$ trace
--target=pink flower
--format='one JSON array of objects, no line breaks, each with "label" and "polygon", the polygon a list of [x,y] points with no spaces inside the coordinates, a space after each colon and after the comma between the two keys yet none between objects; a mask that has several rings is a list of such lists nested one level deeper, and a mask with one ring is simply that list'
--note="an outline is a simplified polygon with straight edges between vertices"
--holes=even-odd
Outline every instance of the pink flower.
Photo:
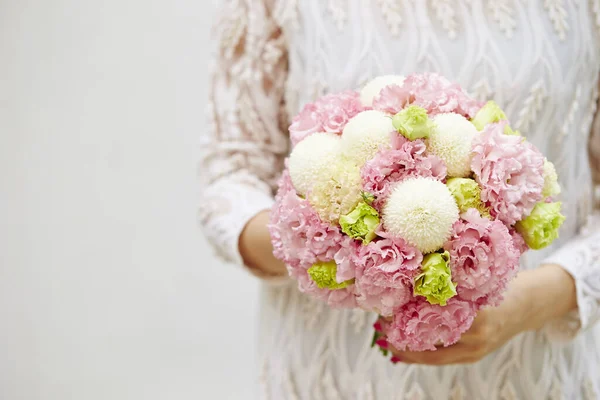
[{"label": "pink flower", "polygon": [[390,324],[383,324],[384,331],[388,342],[397,349],[401,351],[417,351],[436,350],[435,345],[441,343],[446,347],[456,343],[462,334],[469,329],[476,315],[476,310],[470,303],[452,298],[446,306],[433,305],[424,300],[419,300],[408,303],[395,314],[393,320]]},{"label": "pink flower", "polygon": [[356,256],[359,252],[362,246],[361,242],[345,235],[341,241],[340,246],[334,257],[337,266],[336,281],[341,282],[355,278],[356,274],[356,263],[355,265]]},{"label": "pink flower", "polygon": [[374,207],[381,209],[391,189],[395,184],[408,178],[417,176],[430,177],[440,180],[446,179],[447,170],[443,161],[436,156],[426,154],[426,144],[421,140],[410,141],[399,134],[392,133],[392,149],[382,149],[370,160],[364,165],[361,171],[364,190],[374,195],[376,199]]},{"label": "pink flower", "polygon": [[522,235],[515,230],[517,229],[509,229],[510,233],[515,247],[519,252],[521,255],[528,251],[529,249]]},{"label": "pink flower", "polygon": [[311,134],[321,131],[323,124],[322,119],[323,119],[318,106],[314,103],[310,103],[305,105],[301,112],[293,118],[291,126],[289,128],[290,135],[293,146],[294,145]]},{"label": "pink flower", "polygon": [[404,83],[404,87],[409,91],[415,100],[411,102],[424,108],[432,115],[451,112],[457,113],[469,118],[474,116],[483,104],[470,97],[458,84],[450,81],[441,75],[434,73],[425,73],[421,74],[414,74],[407,77]]},{"label": "pink flower", "polygon": [[473,157],[471,166],[482,189],[481,197],[490,207],[492,215],[508,225],[512,225],[529,215],[536,203],[542,200],[542,192],[544,184],[543,172],[544,164],[544,157],[533,145],[519,136],[506,135],[503,133],[506,122],[487,125],[483,132],[473,140]]},{"label": "pink flower", "polygon": [[[350,243],[344,243],[345,248],[341,246],[342,241],[349,239],[342,235],[338,227],[332,226],[322,221],[307,201],[298,197],[291,183],[289,175],[286,169],[281,177],[275,204],[272,210],[269,228],[271,235],[275,256],[286,264],[290,276],[296,279],[300,291],[326,302],[331,308],[352,308],[357,307],[355,296],[355,286],[351,285],[343,289],[333,290],[319,288],[306,271],[317,261],[331,261],[337,255],[341,262],[342,253],[351,249]],[[353,273],[354,265],[349,261],[344,264]]]},{"label": "pink flower", "polygon": [[379,94],[373,101],[373,108],[377,110],[392,114],[396,114],[413,101],[414,101],[414,98],[406,87],[397,85],[396,84],[387,86],[381,90]]},{"label": "pink flower", "polygon": [[383,111],[391,113],[396,113],[409,104],[414,104],[425,108],[430,115],[452,112],[460,114],[468,118],[473,117],[484,104],[477,101],[471,97],[456,83],[452,82],[440,75],[435,73],[410,74],[405,80],[402,86],[393,85],[384,89],[374,101],[374,108]]},{"label": "pink flower", "polygon": [[[421,253],[415,248],[406,243],[403,239],[383,237],[366,245],[358,247],[354,262],[356,266],[356,275],[357,297],[358,304],[364,309],[376,312],[384,316],[390,316],[397,309],[412,299],[412,286],[413,278],[417,274],[423,258]],[[388,236],[382,232],[377,232],[381,236]]]},{"label": "pink flower", "polygon": [[338,227],[333,226],[321,220],[315,210],[310,206],[309,202],[298,197],[291,183],[289,175],[286,169],[281,178],[275,204],[272,209],[269,230],[271,234],[275,257],[289,264],[302,264],[306,269],[318,260],[325,261],[332,260],[339,249],[343,236]]},{"label": "pink flower", "polygon": [[347,122],[353,117],[364,109],[360,102],[359,93],[352,91],[347,91],[340,93],[327,95],[322,97],[315,102],[305,105],[303,109],[293,120],[289,128],[292,144],[294,145],[308,136],[317,132],[329,132],[341,134]]},{"label": "pink flower", "polygon": [[296,268],[288,266],[288,270],[291,276],[298,280],[298,287],[300,291],[318,300],[326,302],[330,308],[356,308],[357,306],[355,295],[355,285],[350,285],[346,288],[334,290],[324,289],[319,288],[315,282],[309,276],[306,269],[302,268]]},{"label": "pink flower", "polygon": [[503,298],[502,296],[510,280],[514,278],[519,268],[519,259],[521,254],[515,245],[507,227],[499,220],[492,221],[481,217],[478,211],[474,209],[470,209],[454,224],[452,237],[444,247],[450,252],[450,260],[452,275],[452,281],[456,283],[459,299],[475,303],[479,306],[489,305],[497,306]]}]

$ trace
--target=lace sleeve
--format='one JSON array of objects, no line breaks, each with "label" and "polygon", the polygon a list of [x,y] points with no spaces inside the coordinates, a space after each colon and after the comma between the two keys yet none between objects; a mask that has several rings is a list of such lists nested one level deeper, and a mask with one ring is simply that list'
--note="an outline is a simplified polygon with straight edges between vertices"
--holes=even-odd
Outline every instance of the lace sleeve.
[{"label": "lace sleeve", "polygon": [[[591,162],[592,171],[595,183],[600,187],[600,111],[597,111],[591,134],[589,144],[590,164]],[[600,109],[600,99],[599,101],[599,105],[598,109]],[[600,198],[595,200],[600,201]],[[600,86],[599,89],[600,92]]]},{"label": "lace sleeve", "polygon": [[270,208],[273,202],[273,190],[278,176],[283,167],[283,160],[288,150],[288,137],[284,133],[282,122],[286,119],[283,110],[283,95],[287,72],[287,59],[284,38],[271,15],[271,6],[267,1],[253,0],[231,0],[221,6],[221,17],[215,25],[215,41],[218,45],[211,70],[208,110],[209,131],[201,137],[201,158],[200,162],[201,192],[199,216],[205,235],[221,257],[228,261],[241,264],[242,260],[238,248],[238,238],[248,220],[261,211]]},{"label": "lace sleeve", "polygon": [[[562,319],[552,322],[546,327],[546,331],[550,338],[561,341],[568,340],[576,336],[578,332],[592,326],[600,320],[600,210],[596,209],[594,214],[589,220],[587,225],[579,236],[550,256],[545,262],[560,265],[572,275],[576,284],[578,309]],[[600,112],[597,111],[590,138],[589,147],[591,167],[595,175],[595,182],[600,184]],[[598,190],[596,190],[596,203],[598,199]]]},{"label": "lace sleeve", "polygon": [[578,309],[561,319],[549,323],[545,329],[550,338],[560,341],[569,340],[576,336],[579,332],[592,326],[600,320],[600,230],[597,226],[600,222],[600,216],[595,216],[590,219],[588,226],[581,235],[575,238],[545,260],[545,262],[560,265],[575,278]]}]

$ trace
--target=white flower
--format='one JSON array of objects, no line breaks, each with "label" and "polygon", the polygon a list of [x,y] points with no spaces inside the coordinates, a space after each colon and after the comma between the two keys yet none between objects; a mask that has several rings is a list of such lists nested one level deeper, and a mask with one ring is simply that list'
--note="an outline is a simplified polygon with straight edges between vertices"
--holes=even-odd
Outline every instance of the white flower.
[{"label": "white flower", "polygon": [[333,159],[337,158],[341,151],[341,140],[339,136],[333,133],[315,133],[301,141],[294,147],[289,158],[288,166],[291,180],[298,194],[305,195],[310,189],[318,176],[322,176],[324,171],[327,170],[329,165]]},{"label": "white flower", "polygon": [[361,199],[362,185],[360,170],[354,163],[341,155],[338,155],[329,159],[326,166],[314,177],[314,182],[308,197],[309,202],[317,212],[322,219],[336,224],[341,216],[347,214],[354,209]]},{"label": "white flower", "polygon": [[459,219],[459,210],[455,200],[446,186],[442,182],[429,178],[412,178],[399,183],[392,191],[383,209],[383,221],[385,229],[389,232],[406,240],[425,254],[439,250],[450,237],[453,224]]},{"label": "white flower", "polygon": [[558,177],[553,163],[545,159],[543,175],[544,179],[544,185],[542,193],[544,197],[552,197],[557,195],[561,193],[561,188],[558,182]]},{"label": "white flower", "polygon": [[473,138],[478,134],[476,127],[464,117],[458,114],[452,113],[437,114],[433,119],[434,124],[436,125],[427,141],[427,147],[430,153],[436,155],[446,163],[449,177],[467,177],[471,174],[472,142]]},{"label": "white flower", "polygon": [[376,97],[380,94],[381,90],[385,88],[386,86],[395,84],[401,86],[405,80],[405,76],[393,75],[387,75],[385,76],[380,76],[375,78],[366,84],[363,88],[360,93],[360,99],[363,106],[367,107],[371,107],[374,99]]},{"label": "white flower", "polygon": [[358,166],[362,166],[366,161],[370,159],[376,154],[380,147],[391,147],[391,134],[396,131],[393,126],[391,116],[379,111],[373,110],[368,110],[358,114],[349,121],[343,130],[342,139],[342,147],[344,155],[355,162]]}]

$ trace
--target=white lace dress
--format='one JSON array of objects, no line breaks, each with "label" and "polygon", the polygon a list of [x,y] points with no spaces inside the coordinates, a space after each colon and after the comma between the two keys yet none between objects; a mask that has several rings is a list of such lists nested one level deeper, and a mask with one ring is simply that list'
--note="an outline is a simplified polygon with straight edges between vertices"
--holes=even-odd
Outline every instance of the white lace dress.
[{"label": "white lace dress", "polygon": [[557,244],[544,252],[533,252],[523,261],[523,268],[535,268],[545,259],[562,265],[576,278],[579,310],[568,317],[553,323],[540,332],[522,334],[476,365],[439,367],[393,365],[369,346],[375,315],[356,310],[333,311],[299,293],[293,282],[286,279],[264,283],[260,337],[262,399],[305,399],[600,399],[600,333],[593,326],[600,318],[600,223],[581,229],[592,212],[593,191],[586,148],[596,109],[600,68],[600,0],[228,0],[216,28],[220,45],[211,82],[210,129],[203,137],[201,221],[207,235],[219,253],[228,260],[239,264],[238,237],[246,222],[258,212],[271,207],[274,186],[289,148],[287,131],[288,117],[298,112],[302,105],[325,93],[358,87],[377,74],[435,71],[457,81],[480,99],[494,98],[505,110],[514,124],[555,163],[560,176],[567,219]]}]

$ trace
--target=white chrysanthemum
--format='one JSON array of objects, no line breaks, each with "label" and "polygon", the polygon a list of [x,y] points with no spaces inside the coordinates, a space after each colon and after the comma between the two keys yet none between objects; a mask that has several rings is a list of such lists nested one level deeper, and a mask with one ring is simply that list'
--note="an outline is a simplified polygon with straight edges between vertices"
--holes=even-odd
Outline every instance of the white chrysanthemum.
[{"label": "white chrysanthemum", "polygon": [[544,197],[552,197],[557,195],[561,193],[561,188],[558,182],[558,177],[553,163],[545,159],[543,175],[544,179],[544,185],[542,193]]},{"label": "white chrysanthemum", "polygon": [[309,202],[323,220],[337,223],[340,217],[352,211],[361,200],[362,184],[360,169],[355,163],[340,155],[329,159],[326,168],[321,169],[318,175],[315,176],[313,185],[308,195]]},{"label": "white chrysanthemum", "polygon": [[392,234],[401,237],[419,249],[422,253],[429,253],[439,250],[450,237],[453,225],[459,218],[459,210],[455,200],[446,186],[442,182],[429,178],[412,178],[399,183],[392,191],[383,210],[383,221],[385,229]]},{"label": "white chrysanthemum", "polygon": [[393,126],[391,117],[384,113],[376,110],[367,110],[358,114],[349,121],[343,130],[342,139],[342,145],[343,153],[350,159],[354,161],[357,165],[362,166],[365,162],[373,157],[381,146],[386,147],[391,147],[391,133],[395,131]]},{"label": "white chrysanthemum", "polygon": [[305,195],[311,188],[316,177],[322,174],[323,170],[328,168],[329,163],[341,153],[341,138],[337,135],[333,133],[315,133],[301,141],[295,146],[291,153],[288,164],[290,176],[295,189],[301,195]]},{"label": "white chrysanthemum", "polygon": [[373,103],[374,98],[379,95],[382,89],[389,85],[393,85],[393,84],[401,86],[405,80],[405,76],[395,75],[387,75],[385,76],[380,76],[375,78],[366,84],[363,88],[360,93],[360,99],[363,106],[367,107],[371,107]]},{"label": "white chrysanthemum", "polygon": [[446,163],[449,177],[467,177],[471,174],[472,142],[473,138],[478,134],[476,127],[464,117],[455,113],[445,113],[436,115],[433,119],[435,127],[431,132],[427,145],[429,152],[436,155]]}]

